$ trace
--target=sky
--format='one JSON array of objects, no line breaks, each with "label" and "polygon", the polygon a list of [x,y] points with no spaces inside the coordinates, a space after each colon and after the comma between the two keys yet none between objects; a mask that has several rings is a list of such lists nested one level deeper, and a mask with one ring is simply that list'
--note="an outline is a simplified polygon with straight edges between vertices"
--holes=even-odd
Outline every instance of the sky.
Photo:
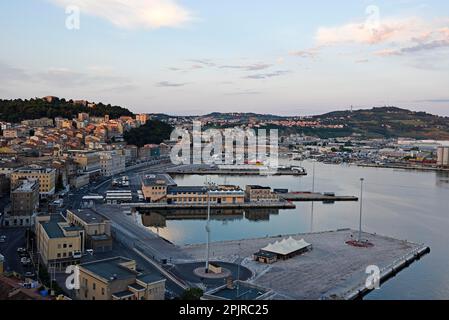
[{"label": "sky", "polygon": [[188,115],[214,112],[252,112],[285,115],[301,115],[320,114],[328,111],[391,105],[449,116],[449,1],[386,0],[382,1],[348,0],[342,1],[252,0],[15,0],[0,2],[0,98],[30,98],[50,95],[120,105],[136,112]]}]

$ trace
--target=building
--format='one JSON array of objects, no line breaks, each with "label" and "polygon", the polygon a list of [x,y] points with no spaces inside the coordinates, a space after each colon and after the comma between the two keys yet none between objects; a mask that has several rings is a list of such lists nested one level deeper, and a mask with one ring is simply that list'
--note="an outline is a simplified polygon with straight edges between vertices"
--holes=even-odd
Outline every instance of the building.
[{"label": "building", "polygon": [[266,187],[257,185],[247,185],[245,191],[246,196],[246,200],[250,202],[275,202],[279,201],[279,198],[277,194],[272,191],[270,187]]},{"label": "building", "polygon": [[13,216],[31,216],[35,213],[39,206],[39,180],[21,180],[21,184],[15,189],[11,193],[11,212]]},{"label": "building", "polygon": [[153,144],[149,144],[142,147],[138,150],[138,155],[139,159],[144,161],[160,157],[160,149],[159,145]]},{"label": "building", "polygon": [[102,169],[100,161],[100,155],[98,152],[94,151],[75,150],[70,152],[72,156],[73,160],[77,166],[77,171],[78,175],[88,175],[90,180],[94,180],[100,176],[101,176]]},{"label": "building", "polygon": [[38,180],[20,180],[20,185],[15,188],[11,193],[11,205],[10,209],[6,210],[3,220],[3,226],[8,227],[18,227],[31,226],[33,222],[33,217],[36,213],[39,207],[39,184]]},{"label": "building", "polygon": [[275,294],[271,290],[245,282],[241,281],[233,281],[228,277],[227,284],[224,285],[206,292],[200,300],[217,300],[221,301],[232,300],[248,301],[257,300],[268,300]]},{"label": "building", "polygon": [[136,271],[137,267],[135,261],[121,257],[116,257],[108,259],[81,264],[79,267],[80,275],[80,289],[76,291],[78,299],[83,300],[163,300],[165,296],[165,279],[155,274],[143,274]]},{"label": "building", "polygon": [[53,119],[48,118],[44,117],[44,118],[28,120],[25,120],[21,122],[22,125],[32,127],[53,127],[54,123]]},{"label": "building", "polygon": [[97,212],[91,209],[80,209],[76,210],[67,210],[67,221],[72,225],[81,227],[84,231],[83,237],[84,247],[96,251],[103,252],[112,250],[111,221]]},{"label": "building", "polygon": [[167,194],[166,199],[168,204],[206,204],[209,197],[212,204],[236,204],[245,202],[245,194],[243,190],[236,186],[214,186],[208,192],[207,188],[199,186],[172,186],[167,188]]},{"label": "building", "polygon": [[140,123],[141,125],[145,125],[148,120],[150,120],[150,116],[147,114],[140,114],[136,115],[136,121]]},{"label": "building", "polygon": [[106,203],[111,204],[115,204],[128,203],[132,202],[133,198],[131,190],[108,190],[106,193],[105,199]]},{"label": "building", "polygon": [[286,260],[302,254],[312,249],[312,245],[308,243],[303,239],[299,240],[296,240],[291,237],[287,239],[283,239],[282,241],[277,241],[273,244],[269,244],[258,252],[253,255],[253,259],[256,261],[267,264],[271,264],[279,260]]},{"label": "building", "polygon": [[83,249],[84,231],[82,227],[70,224],[62,215],[56,214],[52,215],[36,216],[35,228],[37,251],[39,252],[40,260],[47,268],[52,267],[56,268],[58,270],[65,270],[66,267],[70,265],[79,264]]},{"label": "building", "polygon": [[166,199],[167,193],[167,188],[170,186],[176,186],[175,182],[169,175],[165,174],[157,174],[153,175],[148,175],[143,179],[142,184],[142,190],[145,200],[152,202],[159,202]]},{"label": "building", "polygon": [[449,146],[442,146],[437,148],[437,165],[440,167],[449,167]]},{"label": "building", "polygon": [[23,167],[18,169],[11,174],[11,185],[12,189],[16,188],[20,183],[20,181],[25,179],[30,180],[39,180],[39,188],[40,198],[46,198],[55,195],[56,177],[56,170],[52,168],[46,168],[36,165],[31,165],[27,167]]},{"label": "building", "polygon": [[126,167],[126,156],[116,151],[105,151],[100,153],[100,158],[101,172],[103,176],[108,177],[119,174],[125,171]]},{"label": "building", "polygon": [[10,189],[10,182],[6,174],[0,173],[0,197],[2,197],[8,194]]}]

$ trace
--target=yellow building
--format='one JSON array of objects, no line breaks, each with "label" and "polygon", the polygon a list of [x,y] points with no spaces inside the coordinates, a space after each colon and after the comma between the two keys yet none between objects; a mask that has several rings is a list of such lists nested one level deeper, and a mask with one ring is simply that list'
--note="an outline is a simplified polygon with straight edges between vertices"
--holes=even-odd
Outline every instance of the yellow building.
[{"label": "yellow building", "polygon": [[106,251],[112,250],[111,221],[99,213],[91,209],[79,209],[75,210],[67,210],[67,221],[72,225],[81,227],[84,231],[85,238],[83,239],[85,247],[97,251],[105,252]]},{"label": "yellow building", "polygon": [[154,274],[142,274],[136,271],[136,261],[120,257],[113,258],[81,264],[79,267],[80,281],[80,289],[76,291],[78,299],[83,300],[164,300],[165,294],[165,284],[166,280],[161,276]]},{"label": "yellow building", "polygon": [[237,204],[245,202],[245,192],[236,186],[215,186],[208,191],[205,187],[195,186],[177,186],[175,187],[169,187],[167,191],[167,203],[172,204],[207,204],[209,196],[210,198],[210,202],[214,204]]},{"label": "yellow building", "polygon": [[19,186],[22,180],[39,180],[39,193],[42,198],[46,198],[55,194],[56,176],[56,170],[52,168],[44,168],[40,166],[36,165],[32,165],[20,168],[11,173],[11,184],[12,190]]},{"label": "yellow building", "polygon": [[166,199],[167,193],[167,188],[170,186],[176,186],[176,184],[170,176],[166,174],[157,174],[153,175],[148,175],[143,179],[142,184],[142,192],[146,200],[152,202],[160,202]]},{"label": "yellow building", "polygon": [[61,215],[55,215],[37,216],[35,223],[36,243],[38,252],[40,253],[41,262],[47,267],[54,267],[59,270],[64,270],[67,266],[79,263],[83,249],[83,245],[84,231],[82,227],[72,225]]}]

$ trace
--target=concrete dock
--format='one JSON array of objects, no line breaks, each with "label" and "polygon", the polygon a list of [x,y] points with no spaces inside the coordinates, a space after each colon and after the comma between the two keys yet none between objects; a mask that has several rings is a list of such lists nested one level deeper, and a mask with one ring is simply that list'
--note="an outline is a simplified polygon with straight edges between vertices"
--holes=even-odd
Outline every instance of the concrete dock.
[{"label": "concrete dock", "polygon": [[[292,209],[296,208],[295,204],[287,201],[278,201],[280,202],[275,202],[257,203],[253,202],[237,203],[211,203],[211,209]],[[179,209],[207,209],[208,206],[207,203],[198,203],[178,204],[156,203],[127,203],[122,205],[125,207],[131,207],[136,209],[137,211],[142,212],[147,211],[153,209],[174,210]]]},{"label": "concrete dock", "polygon": [[[219,261],[232,262],[238,261],[240,256],[243,260],[242,265],[254,272],[250,282],[271,289],[276,293],[275,299],[299,300],[336,299],[348,300],[360,298],[371,291],[365,287],[366,278],[370,275],[366,271],[369,266],[376,265],[380,270],[381,281],[386,281],[430,251],[430,249],[424,245],[373,234],[363,233],[363,238],[369,240],[374,246],[367,248],[359,248],[348,245],[346,241],[350,240],[352,235],[357,235],[356,231],[347,229],[336,231],[317,233],[292,235],[296,240],[303,239],[314,246],[311,251],[286,261],[279,261],[271,265],[262,264],[253,260],[251,255],[268,244],[289,237],[269,237],[256,239],[229,241],[213,243],[211,247],[212,259]],[[205,245],[189,245],[182,247],[184,253],[199,260],[204,259]]]},{"label": "concrete dock", "polygon": [[240,176],[269,175],[272,176],[306,176],[308,172],[298,171],[293,171],[290,169],[279,169],[273,172],[262,169],[237,169],[239,168],[231,169],[226,169],[217,167],[213,167],[201,165],[194,165],[186,166],[188,165],[174,168],[167,170],[167,173],[173,176],[180,175],[217,175]]},{"label": "concrete dock", "polygon": [[352,196],[327,195],[322,193],[302,192],[291,192],[287,193],[278,193],[278,195],[282,200],[297,202],[316,201],[330,202],[349,201],[358,201],[358,197]]}]

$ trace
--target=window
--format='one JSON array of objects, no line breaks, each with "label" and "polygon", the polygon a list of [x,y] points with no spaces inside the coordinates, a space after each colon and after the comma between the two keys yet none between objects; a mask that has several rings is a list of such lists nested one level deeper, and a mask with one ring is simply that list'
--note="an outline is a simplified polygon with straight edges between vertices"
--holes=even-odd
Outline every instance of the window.
[{"label": "window", "polygon": [[93,283],[93,287],[92,285],[94,291],[95,289],[96,291],[96,283]]},{"label": "window", "polygon": [[101,291],[102,295],[105,295],[105,288],[101,288]]}]

